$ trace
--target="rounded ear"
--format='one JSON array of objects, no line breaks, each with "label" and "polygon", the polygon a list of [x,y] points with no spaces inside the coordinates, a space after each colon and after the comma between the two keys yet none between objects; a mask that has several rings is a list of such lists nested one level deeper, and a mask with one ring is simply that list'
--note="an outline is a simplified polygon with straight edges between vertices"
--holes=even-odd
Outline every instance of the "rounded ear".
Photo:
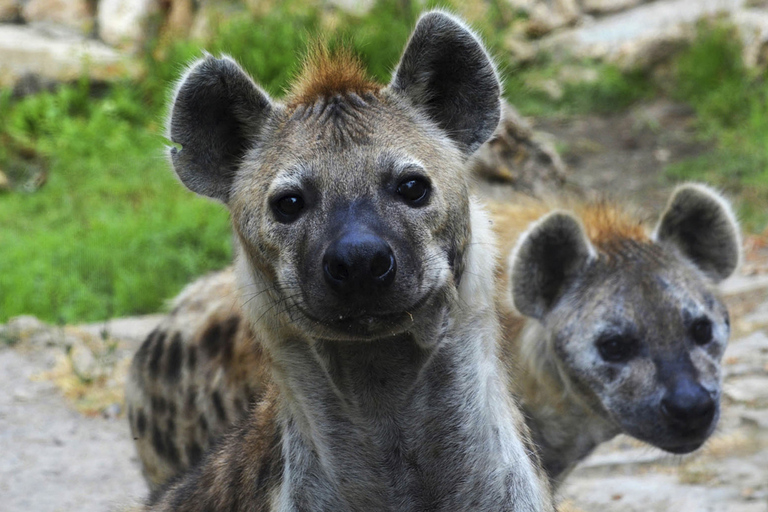
[{"label": "rounded ear", "polygon": [[468,157],[493,134],[500,120],[500,82],[494,66],[480,39],[458,19],[442,11],[432,11],[423,15],[419,20],[390,83],[390,89],[405,96],[450,137]]},{"label": "rounded ear", "polygon": [[674,191],[667,207],[654,231],[653,237],[657,242],[673,244],[683,255],[717,283],[730,276],[738,266],[741,254],[741,239],[739,226],[728,200],[709,187],[699,184],[686,184],[680,186]]},{"label": "rounded ear", "polygon": [[567,212],[553,212],[536,222],[522,235],[509,259],[511,293],[514,306],[523,314],[540,320],[552,309],[565,290],[566,286],[596,257],[596,252],[589,241],[581,224],[577,218]]},{"label": "rounded ear", "polygon": [[168,136],[171,141],[180,145],[180,149],[170,147],[172,165],[182,182],[192,191],[227,202],[234,176],[244,155],[255,141],[264,123],[274,108],[269,98],[231,58],[225,57],[219,59],[207,55],[192,64],[180,81],[174,94],[168,122]]}]

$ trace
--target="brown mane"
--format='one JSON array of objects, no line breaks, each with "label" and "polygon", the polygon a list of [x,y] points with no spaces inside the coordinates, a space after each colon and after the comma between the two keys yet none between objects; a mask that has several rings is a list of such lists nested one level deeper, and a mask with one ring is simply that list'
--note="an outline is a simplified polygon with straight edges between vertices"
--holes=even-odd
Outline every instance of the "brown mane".
[{"label": "brown mane", "polygon": [[300,72],[290,88],[286,98],[288,105],[293,106],[313,103],[319,99],[351,93],[361,94],[377,92],[383,87],[373,80],[367,73],[361,61],[350,49],[343,47],[332,50],[325,43],[314,43],[309,48]]},{"label": "brown mane", "polygon": [[600,201],[580,207],[576,212],[581,219],[589,239],[597,248],[602,249],[614,243],[625,240],[631,240],[639,242],[649,242],[649,238],[647,229],[643,222],[634,216],[628,213],[618,205],[605,201]]}]

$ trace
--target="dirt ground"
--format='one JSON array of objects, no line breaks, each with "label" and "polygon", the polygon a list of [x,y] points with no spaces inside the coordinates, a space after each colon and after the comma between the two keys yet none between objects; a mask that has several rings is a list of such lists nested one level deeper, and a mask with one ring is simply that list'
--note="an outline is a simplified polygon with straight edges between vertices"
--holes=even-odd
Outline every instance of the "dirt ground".
[{"label": "dirt ground", "polygon": [[[94,326],[48,328],[27,317],[0,328],[0,415],[0,509],[7,512],[102,511],[117,510],[146,494],[120,401],[127,363],[143,337],[154,327],[158,317],[119,320]],[[768,512],[768,252],[757,241],[747,238],[749,253],[741,274],[722,286],[731,311],[734,331],[724,360],[727,370],[723,402],[723,416],[717,433],[699,452],[683,457],[669,455],[623,436],[605,445],[574,471],[560,491],[563,509],[572,512],[633,511],[716,512]],[[590,116],[567,121],[539,121],[534,128],[554,134],[571,172],[569,180],[575,188],[622,198],[657,214],[666,200],[672,185],[664,182],[660,174],[665,164],[707,149],[692,137],[690,112],[684,108],[662,101],[636,108],[631,112],[609,117]],[[483,184],[481,190],[499,199],[510,191],[508,186]]]}]

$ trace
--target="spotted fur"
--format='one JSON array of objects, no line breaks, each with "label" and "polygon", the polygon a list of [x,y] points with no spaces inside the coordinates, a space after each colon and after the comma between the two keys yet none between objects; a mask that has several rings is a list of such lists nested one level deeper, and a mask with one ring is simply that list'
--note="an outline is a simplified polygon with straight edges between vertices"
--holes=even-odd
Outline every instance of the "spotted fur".
[{"label": "spotted fur", "polygon": [[[333,87],[300,86],[302,103],[286,105],[268,98],[231,60],[207,57],[193,66],[179,84],[171,114],[170,138],[182,147],[170,150],[175,171],[191,190],[223,201],[231,211],[237,253],[233,280],[220,289],[218,303],[207,305],[196,328],[183,332],[182,306],[147,340],[135,359],[128,395],[134,432],[139,432],[137,408],[158,402],[138,444],[154,451],[145,474],[157,485],[171,472],[179,475],[154,492],[147,510],[552,510],[550,492],[519,411],[505,389],[505,377],[497,357],[499,330],[493,299],[487,292],[494,283],[493,238],[485,212],[469,196],[465,160],[492,132],[499,118],[499,84],[495,69],[477,37],[454,17],[436,10],[421,17],[390,85],[372,92],[333,82]],[[334,239],[353,227],[385,239],[398,265],[395,279],[376,294],[334,294],[320,260]],[[186,453],[189,440],[203,442],[202,432],[174,438],[179,429],[168,407],[178,416],[181,399],[205,383],[205,404],[198,403],[197,422],[203,417],[209,434],[226,423],[234,423],[194,465]],[[417,208],[399,199],[399,185],[411,176],[430,182],[431,196]],[[287,195],[303,197],[301,216],[288,219],[274,205]],[[198,380],[177,362],[193,353]],[[239,315],[227,306],[228,288],[237,288]],[[215,276],[187,290],[193,302],[199,287],[227,281]],[[268,368],[268,379],[251,373],[257,367]],[[236,390],[229,379],[251,384]]]}]

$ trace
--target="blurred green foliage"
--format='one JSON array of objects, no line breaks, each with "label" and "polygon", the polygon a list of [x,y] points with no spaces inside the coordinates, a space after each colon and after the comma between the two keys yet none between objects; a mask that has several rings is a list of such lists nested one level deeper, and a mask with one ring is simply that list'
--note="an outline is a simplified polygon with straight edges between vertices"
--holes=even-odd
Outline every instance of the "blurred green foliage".
[{"label": "blurred green foliage", "polygon": [[[286,0],[256,14],[247,12],[212,19],[211,36],[207,41],[161,40],[151,43],[143,54],[144,77],[98,87],[85,80],[19,99],[7,91],[0,91],[0,167],[15,183],[12,192],[0,193],[0,323],[18,314],[33,314],[52,322],[94,321],[114,316],[155,312],[198,274],[225,266],[231,259],[230,233],[226,208],[188,192],[173,175],[164,157],[163,123],[169,91],[190,61],[207,52],[232,55],[271,94],[279,97],[297,69],[308,40],[322,37],[349,45],[358,52],[373,76],[386,84],[420,11],[439,4],[431,1],[381,0],[364,16],[331,12],[312,3]],[[690,102],[701,116],[701,133],[717,147],[711,158],[671,166],[670,176],[707,179],[730,186],[732,180],[753,185],[764,194],[766,183],[767,90],[762,80],[744,80],[746,73],[729,39],[722,32],[710,31],[676,63],[676,98]],[[530,83],[558,76],[558,65],[543,58],[521,67],[511,63],[504,48],[505,30],[518,15],[504,0],[473,2],[481,10],[467,15],[467,4],[455,0],[453,7],[468,16],[489,45],[504,77],[507,98],[526,115],[562,115],[619,110],[659,92],[652,80],[642,73],[621,73],[616,67],[595,63],[578,63],[595,71],[596,80],[564,84],[557,100]]]},{"label": "blurred green foliage", "polygon": [[751,230],[762,230],[768,222],[768,83],[766,73],[748,70],[743,63],[740,40],[732,27],[712,22],[700,24],[696,42],[676,58],[674,64],[674,80],[668,92],[672,97],[690,104],[696,112],[698,136],[713,148],[710,152],[669,166],[666,173],[674,180],[702,180],[740,194],[743,198],[740,213],[745,226]]}]

